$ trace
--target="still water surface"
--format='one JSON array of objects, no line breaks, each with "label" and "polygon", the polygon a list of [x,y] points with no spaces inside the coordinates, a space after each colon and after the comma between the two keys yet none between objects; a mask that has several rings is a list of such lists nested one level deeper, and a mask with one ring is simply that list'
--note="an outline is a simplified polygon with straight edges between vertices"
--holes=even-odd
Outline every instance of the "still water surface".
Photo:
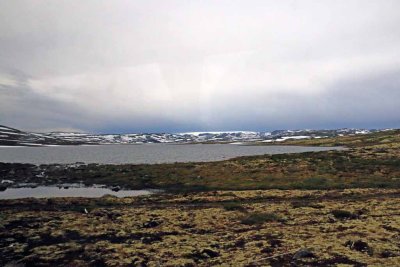
[{"label": "still water surface", "polygon": [[343,148],[321,147],[283,146],[257,146],[226,144],[187,144],[183,145],[169,144],[144,144],[142,145],[106,145],[84,146],[61,146],[39,147],[0,147],[0,162],[21,163],[44,164],[58,163],[65,164],[78,162],[106,164],[139,164],[146,163],[151,164],[158,163],[191,162],[216,161],[242,156],[270,154],[296,153],[317,151],[336,150]]},{"label": "still water surface", "polygon": [[112,195],[118,197],[127,197],[144,195],[148,195],[153,193],[160,192],[155,190],[120,190],[116,192],[111,190],[111,189],[99,187],[69,187],[67,188],[55,186],[39,186],[34,188],[29,187],[15,188],[8,188],[4,191],[0,192],[0,199],[8,199],[31,198],[39,198],[62,197],[89,197],[87,198],[101,197],[107,194]]}]

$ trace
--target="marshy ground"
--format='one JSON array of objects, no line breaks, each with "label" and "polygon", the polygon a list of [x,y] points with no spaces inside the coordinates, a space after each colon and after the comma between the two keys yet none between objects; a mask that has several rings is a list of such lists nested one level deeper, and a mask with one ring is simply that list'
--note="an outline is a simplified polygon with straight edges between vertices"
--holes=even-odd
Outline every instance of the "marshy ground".
[{"label": "marshy ground", "polygon": [[135,189],[152,187],[167,189],[169,193],[131,198],[117,198],[109,196],[94,199],[82,198],[0,200],[0,265],[51,266],[57,265],[78,266],[334,266],[400,266],[400,131],[389,131],[371,135],[302,141],[288,141],[293,144],[326,145],[345,145],[349,150],[312,153],[247,157],[218,162],[147,165],[88,165],[68,167],[1,164],[2,179],[13,179],[17,182],[34,182],[40,184],[83,181],[88,184],[96,183]]}]

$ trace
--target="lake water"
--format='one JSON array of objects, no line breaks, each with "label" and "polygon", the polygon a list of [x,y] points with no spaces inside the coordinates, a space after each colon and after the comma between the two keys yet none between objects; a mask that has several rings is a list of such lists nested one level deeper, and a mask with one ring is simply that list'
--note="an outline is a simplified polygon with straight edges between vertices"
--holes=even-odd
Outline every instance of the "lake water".
[{"label": "lake water", "polygon": [[158,192],[154,190],[126,190],[112,191],[111,189],[100,187],[69,187],[67,188],[55,186],[39,186],[34,188],[29,187],[15,188],[8,188],[4,191],[0,191],[0,199],[8,199],[31,198],[39,198],[62,197],[89,197],[87,198],[101,197],[107,194],[112,195],[118,197],[127,197],[145,195],[147,195]]},{"label": "lake water", "polygon": [[269,154],[295,153],[343,149],[344,148],[320,147],[284,146],[257,146],[230,144],[186,144],[182,145],[172,144],[144,144],[142,145],[105,145],[83,146],[60,146],[38,147],[0,147],[0,162],[19,163],[46,164],[56,163],[65,164],[78,162],[106,164],[139,164],[146,163],[150,164],[159,163],[188,162],[198,162],[223,160],[240,156],[245,156]]}]

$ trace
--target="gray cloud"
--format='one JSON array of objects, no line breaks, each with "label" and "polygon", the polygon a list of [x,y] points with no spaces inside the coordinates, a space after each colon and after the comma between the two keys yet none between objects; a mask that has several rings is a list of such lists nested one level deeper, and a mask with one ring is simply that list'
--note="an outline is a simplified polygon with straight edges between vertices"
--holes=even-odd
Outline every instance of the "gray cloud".
[{"label": "gray cloud", "polygon": [[68,129],[109,132],[134,131],[232,130],[236,129],[263,130],[280,128],[399,127],[400,116],[396,109],[399,103],[400,81],[400,21],[398,1],[144,1],[15,1],[0,1],[0,123],[29,130]]}]

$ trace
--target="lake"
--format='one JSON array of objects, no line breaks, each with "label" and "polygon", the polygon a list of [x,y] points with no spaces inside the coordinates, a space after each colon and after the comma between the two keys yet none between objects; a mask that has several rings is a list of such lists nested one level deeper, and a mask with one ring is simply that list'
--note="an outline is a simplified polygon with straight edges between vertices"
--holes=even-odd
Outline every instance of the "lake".
[{"label": "lake", "polygon": [[101,145],[79,146],[59,146],[37,147],[0,147],[0,162],[17,163],[48,164],[56,163],[65,164],[78,162],[106,164],[144,164],[186,162],[198,162],[223,160],[241,156],[246,156],[270,154],[298,153],[305,152],[336,150],[344,149],[339,147],[314,147],[292,146],[276,145],[278,146],[259,146],[228,144],[144,144],[140,145]]}]

